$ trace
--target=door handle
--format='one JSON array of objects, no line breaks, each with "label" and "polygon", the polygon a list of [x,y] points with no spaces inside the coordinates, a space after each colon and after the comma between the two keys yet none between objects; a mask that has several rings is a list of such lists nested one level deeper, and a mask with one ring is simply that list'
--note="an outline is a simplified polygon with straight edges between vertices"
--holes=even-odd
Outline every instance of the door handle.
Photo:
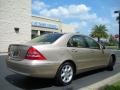
[{"label": "door handle", "polygon": [[91,53],[95,53],[95,51],[93,50],[91,50]]},{"label": "door handle", "polygon": [[77,52],[77,50],[76,49],[72,49],[72,52]]}]

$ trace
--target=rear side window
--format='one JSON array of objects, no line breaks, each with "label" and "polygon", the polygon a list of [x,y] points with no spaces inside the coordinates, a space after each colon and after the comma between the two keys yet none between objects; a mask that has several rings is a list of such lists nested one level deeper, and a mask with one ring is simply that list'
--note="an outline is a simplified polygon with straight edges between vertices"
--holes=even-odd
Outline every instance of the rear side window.
[{"label": "rear side window", "polygon": [[87,47],[87,46],[83,37],[78,35],[76,35],[71,38],[70,39],[67,44],[68,47],[74,47],[83,48]]},{"label": "rear side window", "polygon": [[55,42],[58,38],[59,38],[64,34],[52,33],[48,33],[50,34],[45,34],[33,39],[27,43],[42,43],[44,44],[47,43],[45,44],[49,43],[47,44]]},{"label": "rear side window", "polygon": [[85,38],[85,39],[89,47],[89,48],[94,49],[100,49],[100,47],[98,43],[94,40],[92,38],[86,37]]}]

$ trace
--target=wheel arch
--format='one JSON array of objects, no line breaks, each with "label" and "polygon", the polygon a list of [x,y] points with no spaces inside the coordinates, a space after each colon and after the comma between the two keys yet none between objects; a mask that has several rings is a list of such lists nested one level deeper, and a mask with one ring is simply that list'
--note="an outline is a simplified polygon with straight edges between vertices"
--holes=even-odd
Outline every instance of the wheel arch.
[{"label": "wheel arch", "polygon": [[76,65],[74,61],[72,60],[67,60],[65,61],[61,64],[68,62],[72,64],[74,69],[74,73],[76,73]]},{"label": "wheel arch", "polygon": [[65,63],[68,62],[72,64],[73,65],[74,73],[75,75],[76,73],[76,65],[74,61],[72,60],[67,60],[63,61],[60,65],[57,70],[58,71],[61,66]]},{"label": "wheel arch", "polygon": [[111,54],[111,55],[113,59],[114,64],[116,61],[116,55],[115,54]]},{"label": "wheel arch", "polygon": [[[74,62],[75,61],[70,60],[66,60],[62,62],[58,68],[56,73],[55,78],[56,84],[65,85],[66,85],[72,82],[72,79],[73,79],[75,74],[76,74],[76,66]],[[59,78],[60,73],[59,75],[59,70],[60,70],[63,64],[66,64],[64,63],[69,63],[73,66],[74,72],[73,76],[71,80],[71,81],[67,83],[62,83],[64,82],[60,80],[62,79]]]}]

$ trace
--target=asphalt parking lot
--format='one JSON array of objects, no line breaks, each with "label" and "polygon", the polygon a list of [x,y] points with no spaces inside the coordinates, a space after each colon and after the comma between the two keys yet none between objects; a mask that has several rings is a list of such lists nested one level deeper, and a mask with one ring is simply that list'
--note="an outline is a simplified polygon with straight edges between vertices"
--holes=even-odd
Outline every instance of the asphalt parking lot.
[{"label": "asphalt parking lot", "polygon": [[0,90],[79,90],[77,89],[83,88],[90,85],[105,79],[114,75],[120,72],[120,58],[117,58],[117,61],[115,65],[114,71],[111,72],[104,69],[102,69],[91,71],[77,75],[77,76],[70,85],[66,86],[62,87],[64,86],[55,86],[57,85],[53,82],[55,81],[51,79],[35,78],[30,78],[20,75],[14,73],[8,70],[8,68],[6,66],[5,60],[7,57],[7,55],[0,55]]}]

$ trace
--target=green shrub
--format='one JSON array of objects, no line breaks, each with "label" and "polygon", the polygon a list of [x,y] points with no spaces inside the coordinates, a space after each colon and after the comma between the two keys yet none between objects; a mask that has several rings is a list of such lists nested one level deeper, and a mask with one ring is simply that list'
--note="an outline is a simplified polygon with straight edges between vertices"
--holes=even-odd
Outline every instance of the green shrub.
[{"label": "green shrub", "polygon": [[118,86],[111,85],[107,85],[101,89],[99,90],[120,90],[120,86],[116,85]]}]

